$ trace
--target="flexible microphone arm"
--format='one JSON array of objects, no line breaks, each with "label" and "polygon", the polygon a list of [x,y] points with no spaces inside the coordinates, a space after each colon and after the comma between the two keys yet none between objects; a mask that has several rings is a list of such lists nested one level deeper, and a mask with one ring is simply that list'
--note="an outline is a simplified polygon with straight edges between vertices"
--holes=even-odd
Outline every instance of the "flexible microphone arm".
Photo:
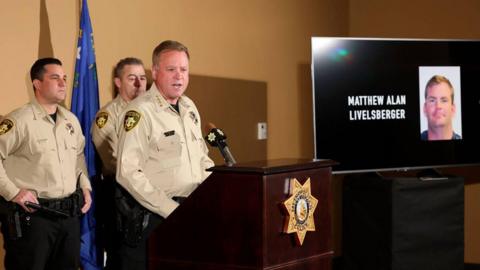
[{"label": "flexible microphone arm", "polygon": [[225,134],[222,130],[217,128],[211,123],[209,123],[206,127],[207,131],[210,130],[205,138],[206,141],[213,147],[218,147],[225,161],[227,166],[232,166],[237,163],[236,162],[226,142],[226,138],[227,138]]}]

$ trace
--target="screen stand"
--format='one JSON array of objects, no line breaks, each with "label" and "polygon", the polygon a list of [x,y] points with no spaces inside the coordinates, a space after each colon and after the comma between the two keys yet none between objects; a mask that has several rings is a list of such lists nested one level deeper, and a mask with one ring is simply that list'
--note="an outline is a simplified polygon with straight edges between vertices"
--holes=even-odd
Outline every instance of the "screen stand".
[{"label": "screen stand", "polygon": [[[370,173],[346,175],[343,181],[343,223],[342,246],[344,270],[373,269],[391,270],[410,269],[464,270],[464,178],[452,176],[446,177],[441,181],[423,181],[418,177],[404,176],[380,177]],[[432,170],[421,175],[434,179],[440,179],[442,175]]]},{"label": "screen stand", "polygon": [[441,174],[438,170],[431,168],[427,169],[425,169],[420,171],[417,173],[417,177],[422,181],[441,180],[446,180],[449,178],[446,176]]}]

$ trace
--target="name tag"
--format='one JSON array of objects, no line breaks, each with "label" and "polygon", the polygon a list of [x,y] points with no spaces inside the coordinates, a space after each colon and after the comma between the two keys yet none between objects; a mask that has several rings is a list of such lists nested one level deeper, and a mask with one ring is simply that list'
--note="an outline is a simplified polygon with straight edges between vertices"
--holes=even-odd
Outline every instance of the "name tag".
[{"label": "name tag", "polygon": [[171,130],[171,131],[164,132],[164,135],[167,137],[171,136],[175,134],[175,130]]}]

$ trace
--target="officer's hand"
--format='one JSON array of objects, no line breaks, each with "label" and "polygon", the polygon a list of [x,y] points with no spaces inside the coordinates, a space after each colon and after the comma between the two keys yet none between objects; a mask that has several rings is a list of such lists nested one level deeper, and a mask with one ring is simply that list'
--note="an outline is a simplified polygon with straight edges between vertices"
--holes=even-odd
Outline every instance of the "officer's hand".
[{"label": "officer's hand", "polygon": [[35,203],[39,203],[37,199],[35,194],[32,191],[24,189],[20,189],[19,193],[11,200],[19,205],[28,212],[33,212],[36,210],[27,207],[24,203],[27,201]]},{"label": "officer's hand", "polygon": [[82,213],[84,214],[90,209],[92,201],[90,191],[88,189],[84,188],[81,190],[83,191],[84,201],[85,201],[84,205],[81,210]]}]

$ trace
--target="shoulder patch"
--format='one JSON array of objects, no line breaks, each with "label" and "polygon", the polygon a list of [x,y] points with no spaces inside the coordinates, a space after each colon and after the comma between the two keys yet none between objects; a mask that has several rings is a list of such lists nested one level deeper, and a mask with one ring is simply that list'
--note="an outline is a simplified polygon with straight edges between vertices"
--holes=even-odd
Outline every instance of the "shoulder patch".
[{"label": "shoulder patch", "polygon": [[9,131],[14,127],[14,124],[12,120],[8,119],[4,119],[0,124],[0,135],[6,134]]},{"label": "shoulder patch", "polygon": [[108,116],[109,116],[107,112],[105,112],[101,111],[103,112],[99,112],[96,117],[96,123],[97,127],[101,129],[102,128],[105,126],[108,120]]},{"label": "shoulder patch", "polygon": [[138,111],[130,110],[125,114],[124,123],[124,127],[127,132],[133,129],[138,123],[141,117],[140,113],[136,112]]}]

